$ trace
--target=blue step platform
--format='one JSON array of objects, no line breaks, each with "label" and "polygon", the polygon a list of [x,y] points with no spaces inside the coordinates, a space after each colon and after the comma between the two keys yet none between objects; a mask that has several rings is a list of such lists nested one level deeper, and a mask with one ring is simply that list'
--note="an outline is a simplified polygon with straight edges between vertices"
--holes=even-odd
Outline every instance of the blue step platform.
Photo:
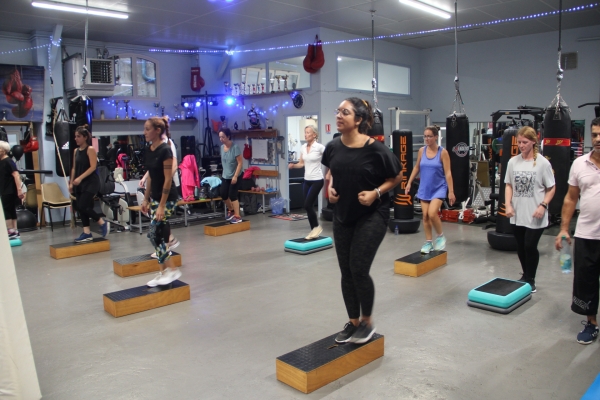
[{"label": "blue step platform", "polygon": [[467,305],[473,307],[500,313],[505,314],[509,313],[531,299],[531,286],[526,282],[510,280],[501,278],[494,278],[488,282],[471,290],[468,295],[468,300]]},{"label": "blue step platform", "polygon": [[586,392],[581,399],[582,400],[596,400],[600,399],[600,375],[598,375],[592,384]]},{"label": "blue step platform", "polygon": [[22,243],[21,239],[10,239],[9,242],[11,247],[21,246],[22,244]]},{"label": "blue step platform", "polygon": [[333,247],[333,242],[331,238],[327,237],[319,236],[318,238],[309,240],[302,238],[287,240],[284,245],[284,251],[304,255],[328,249]]}]

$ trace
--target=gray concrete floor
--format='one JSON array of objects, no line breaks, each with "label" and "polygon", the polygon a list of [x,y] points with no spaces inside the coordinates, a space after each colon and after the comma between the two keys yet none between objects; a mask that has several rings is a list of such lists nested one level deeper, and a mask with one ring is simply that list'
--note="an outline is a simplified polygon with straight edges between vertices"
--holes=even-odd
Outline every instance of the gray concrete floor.
[{"label": "gray concrete floor", "polygon": [[[44,399],[461,399],[580,399],[600,370],[600,344],[582,346],[575,341],[582,317],[570,312],[572,275],[562,275],[551,236],[543,235],[540,244],[541,257],[537,280],[538,290],[531,301],[507,316],[466,307],[468,290],[496,276],[518,279],[520,269],[516,254],[491,250],[480,227],[445,224],[449,264],[417,279],[393,274],[393,260],[421,248],[423,233],[396,236],[388,232],[381,246],[371,271],[376,287],[374,317],[378,332],[386,336],[384,357],[306,396],[275,379],[275,358],[340,330],[347,320],[339,283],[340,276],[334,249],[305,256],[283,252],[284,240],[305,235],[309,231],[307,221],[290,222],[259,215],[251,216],[252,230],[222,237],[204,236],[202,224],[173,230],[181,243],[183,281],[191,285],[191,301],[115,319],[103,310],[102,294],[145,284],[153,275],[121,278],[112,273],[112,260],[152,251],[146,236],[135,233],[110,234],[111,251],[58,261],[49,257],[48,244],[67,242],[81,233],[68,228],[48,229],[22,234],[24,245],[13,250],[37,371]],[[324,234],[331,235],[331,223],[323,221]]]}]

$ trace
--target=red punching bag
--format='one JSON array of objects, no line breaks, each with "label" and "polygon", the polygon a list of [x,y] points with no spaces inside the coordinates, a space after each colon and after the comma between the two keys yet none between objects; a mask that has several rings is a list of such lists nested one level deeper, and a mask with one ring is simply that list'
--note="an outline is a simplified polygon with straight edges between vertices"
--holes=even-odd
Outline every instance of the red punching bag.
[{"label": "red punching bag", "polygon": [[201,76],[201,71],[200,67],[195,67],[191,68],[191,79],[190,83],[191,85],[191,89],[194,91],[199,91],[205,86],[205,82],[203,78]]}]

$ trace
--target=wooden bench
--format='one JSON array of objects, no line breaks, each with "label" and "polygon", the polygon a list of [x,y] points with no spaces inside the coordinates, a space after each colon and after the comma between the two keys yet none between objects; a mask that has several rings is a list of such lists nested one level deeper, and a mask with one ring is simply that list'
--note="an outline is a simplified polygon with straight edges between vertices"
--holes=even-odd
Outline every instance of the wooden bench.
[{"label": "wooden bench", "polygon": [[[251,194],[260,195],[262,196],[262,209],[263,215],[267,208],[265,201],[265,195],[275,195],[279,193],[279,190],[265,191],[240,190],[239,190],[239,193]],[[254,170],[252,175],[256,178],[273,178],[277,179],[280,173],[276,170]]]},{"label": "wooden bench", "polygon": [[[197,200],[185,201],[181,200],[177,202],[177,206],[184,207],[184,224],[187,228],[188,224],[188,214],[187,212],[190,205],[196,204],[207,203],[211,203],[213,210],[212,216],[216,216],[216,201],[223,200],[219,197],[211,199],[201,199]],[[128,209],[130,211],[138,211],[138,222],[137,226],[139,229],[139,233],[142,234],[143,225],[142,222],[141,206],[129,206]]]}]

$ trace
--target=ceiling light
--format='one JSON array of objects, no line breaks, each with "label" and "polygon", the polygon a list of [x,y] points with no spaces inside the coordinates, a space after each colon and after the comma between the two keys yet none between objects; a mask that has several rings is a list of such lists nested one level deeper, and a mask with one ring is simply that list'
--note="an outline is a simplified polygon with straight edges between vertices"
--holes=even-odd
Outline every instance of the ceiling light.
[{"label": "ceiling light", "polygon": [[421,2],[416,0],[398,0],[403,4],[408,5],[421,10],[425,11],[442,18],[446,19],[450,19],[452,15],[448,12],[436,7]]},{"label": "ceiling light", "polygon": [[123,12],[109,10],[97,8],[81,6],[71,4],[55,2],[51,1],[39,0],[32,1],[32,6],[36,7],[41,8],[86,14],[109,17],[123,19],[128,19],[128,14]]}]

